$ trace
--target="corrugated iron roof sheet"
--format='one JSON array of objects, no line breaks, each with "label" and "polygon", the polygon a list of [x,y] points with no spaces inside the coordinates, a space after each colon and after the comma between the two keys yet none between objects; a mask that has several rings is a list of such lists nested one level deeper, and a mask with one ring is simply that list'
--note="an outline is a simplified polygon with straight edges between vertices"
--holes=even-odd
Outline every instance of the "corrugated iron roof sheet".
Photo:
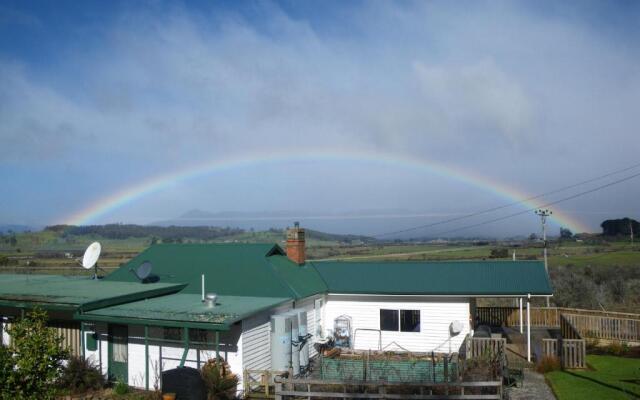
[{"label": "corrugated iron roof sheet", "polygon": [[328,286],[329,293],[427,295],[480,295],[484,296],[499,295],[552,295],[552,290],[542,262],[534,261],[476,261],[440,262],[328,262],[311,262]]},{"label": "corrugated iron roof sheet", "polygon": [[201,301],[201,295],[179,293],[95,310],[76,316],[76,319],[92,321],[121,322],[125,320],[129,323],[138,324],[173,326],[182,326],[186,323],[204,324],[201,326],[211,328],[211,324],[226,327],[244,318],[264,310],[272,308],[292,300],[288,298],[255,297],[241,296],[219,296],[215,307],[211,308]]},{"label": "corrugated iron roof sheet", "polygon": [[153,265],[153,272],[161,282],[169,283],[182,282],[189,284],[183,293],[201,293],[201,275],[205,273],[206,291],[222,295],[301,298],[326,291],[326,286],[313,267],[299,266],[288,259],[281,248],[274,244],[158,244],[150,247],[104,279],[110,281],[133,281],[137,279],[128,271],[149,260]]},{"label": "corrugated iron roof sheet", "polygon": [[81,308],[88,309],[151,297],[165,294],[174,293],[185,287],[183,284],[171,283],[153,283],[143,284],[139,282],[122,282],[90,279],[86,277],[46,275],[12,274],[0,274],[0,304],[14,307],[39,305],[44,308],[71,309]]}]

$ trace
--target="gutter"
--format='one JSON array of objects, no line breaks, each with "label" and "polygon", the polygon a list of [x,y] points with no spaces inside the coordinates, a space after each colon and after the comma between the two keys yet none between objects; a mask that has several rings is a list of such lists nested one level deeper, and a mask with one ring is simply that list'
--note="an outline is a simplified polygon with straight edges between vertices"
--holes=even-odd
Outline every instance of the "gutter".
[{"label": "gutter", "polygon": [[536,294],[536,295],[528,293],[516,294],[503,294],[499,295],[487,294],[419,294],[396,294],[392,293],[386,294],[360,293],[336,293],[328,292],[327,294],[331,296],[360,296],[383,297],[423,297],[440,298],[438,297],[455,298],[473,297],[482,298],[517,298],[524,297],[522,298],[531,297],[553,297],[553,294]]},{"label": "gutter", "polygon": [[127,324],[134,325],[151,326],[199,329],[217,331],[228,331],[230,328],[228,324],[218,324],[202,322],[181,321],[173,320],[163,320],[127,317],[125,318],[114,316],[90,315],[74,313],[73,320],[96,322],[101,322]]}]

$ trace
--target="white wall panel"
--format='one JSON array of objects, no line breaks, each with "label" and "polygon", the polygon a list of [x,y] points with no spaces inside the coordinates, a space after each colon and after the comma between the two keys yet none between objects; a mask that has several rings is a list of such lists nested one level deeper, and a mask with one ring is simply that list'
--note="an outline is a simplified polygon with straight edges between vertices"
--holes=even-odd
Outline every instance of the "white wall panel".
[{"label": "white wall panel", "polygon": [[[333,320],[342,315],[349,315],[352,319],[352,329],[355,334],[355,348],[363,350],[369,349],[378,350],[378,334],[374,332],[359,331],[355,329],[362,328],[380,330],[380,309],[413,310],[420,310],[421,332],[397,332],[381,331],[381,344],[383,349],[398,350],[399,346],[413,352],[457,352],[465,336],[469,331],[469,302],[467,298],[439,298],[388,296],[372,296],[368,295],[356,296],[328,295],[325,313],[325,333],[333,329]],[[463,322],[464,330],[454,337],[450,337],[449,326],[454,319]]]}]

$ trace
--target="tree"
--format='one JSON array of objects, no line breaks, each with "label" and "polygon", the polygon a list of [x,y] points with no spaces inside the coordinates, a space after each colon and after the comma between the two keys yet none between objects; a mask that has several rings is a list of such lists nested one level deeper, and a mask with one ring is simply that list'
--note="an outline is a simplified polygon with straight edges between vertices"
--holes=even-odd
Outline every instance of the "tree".
[{"label": "tree", "polygon": [[55,399],[55,383],[62,371],[62,362],[69,357],[68,351],[63,346],[63,338],[53,329],[46,326],[47,313],[39,309],[35,309],[24,318],[18,320],[6,330],[11,338],[11,344],[4,354],[0,354],[0,362],[3,368],[4,385],[2,390],[11,393],[11,397],[1,397],[23,400]]},{"label": "tree", "polygon": [[570,230],[566,228],[561,227],[560,230],[560,238],[563,239],[569,239],[573,237],[573,232]]},{"label": "tree", "polygon": [[506,258],[509,256],[508,249],[506,248],[494,248],[496,249],[491,249],[489,258]]},{"label": "tree", "polygon": [[531,233],[529,236],[529,241],[534,241],[538,240],[538,237],[536,233]]},{"label": "tree", "polygon": [[608,236],[629,235],[633,229],[633,233],[640,232],[640,223],[634,219],[626,218],[621,218],[623,219],[606,220],[601,223],[601,227],[603,231],[603,236]]}]

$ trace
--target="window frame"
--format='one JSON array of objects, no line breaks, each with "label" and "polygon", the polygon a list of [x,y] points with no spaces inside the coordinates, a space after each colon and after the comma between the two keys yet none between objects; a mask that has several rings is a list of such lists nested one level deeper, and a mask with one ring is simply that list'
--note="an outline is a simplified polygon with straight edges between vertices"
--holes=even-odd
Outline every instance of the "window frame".
[{"label": "window frame", "polygon": [[[399,324],[400,332],[417,333],[421,333],[421,310],[409,309],[401,309],[399,315]],[[414,321],[415,327],[411,330],[403,330],[403,324],[404,320],[403,315],[408,313],[413,313],[414,319],[417,314],[417,321]]]},{"label": "window frame", "polygon": [[[397,309],[382,309],[382,307],[379,311],[379,325],[380,331],[385,332],[395,332],[399,331],[400,324],[399,317],[399,310]],[[392,312],[395,316],[394,320],[396,326],[395,329],[391,329],[383,328],[383,313],[385,313],[386,312]]]},{"label": "window frame", "polygon": [[[422,320],[421,315],[421,309],[399,309],[379,308],[379,330],[382,332],[388,332],[411,333],[420,333]],[[417,317],[417,321],[414,321],[415,325],[414,330],[403,330],[403,314],[414,313],[414,318]],[[393,312],[395,316],[395,329],[383,328],[383,313]]]}]

